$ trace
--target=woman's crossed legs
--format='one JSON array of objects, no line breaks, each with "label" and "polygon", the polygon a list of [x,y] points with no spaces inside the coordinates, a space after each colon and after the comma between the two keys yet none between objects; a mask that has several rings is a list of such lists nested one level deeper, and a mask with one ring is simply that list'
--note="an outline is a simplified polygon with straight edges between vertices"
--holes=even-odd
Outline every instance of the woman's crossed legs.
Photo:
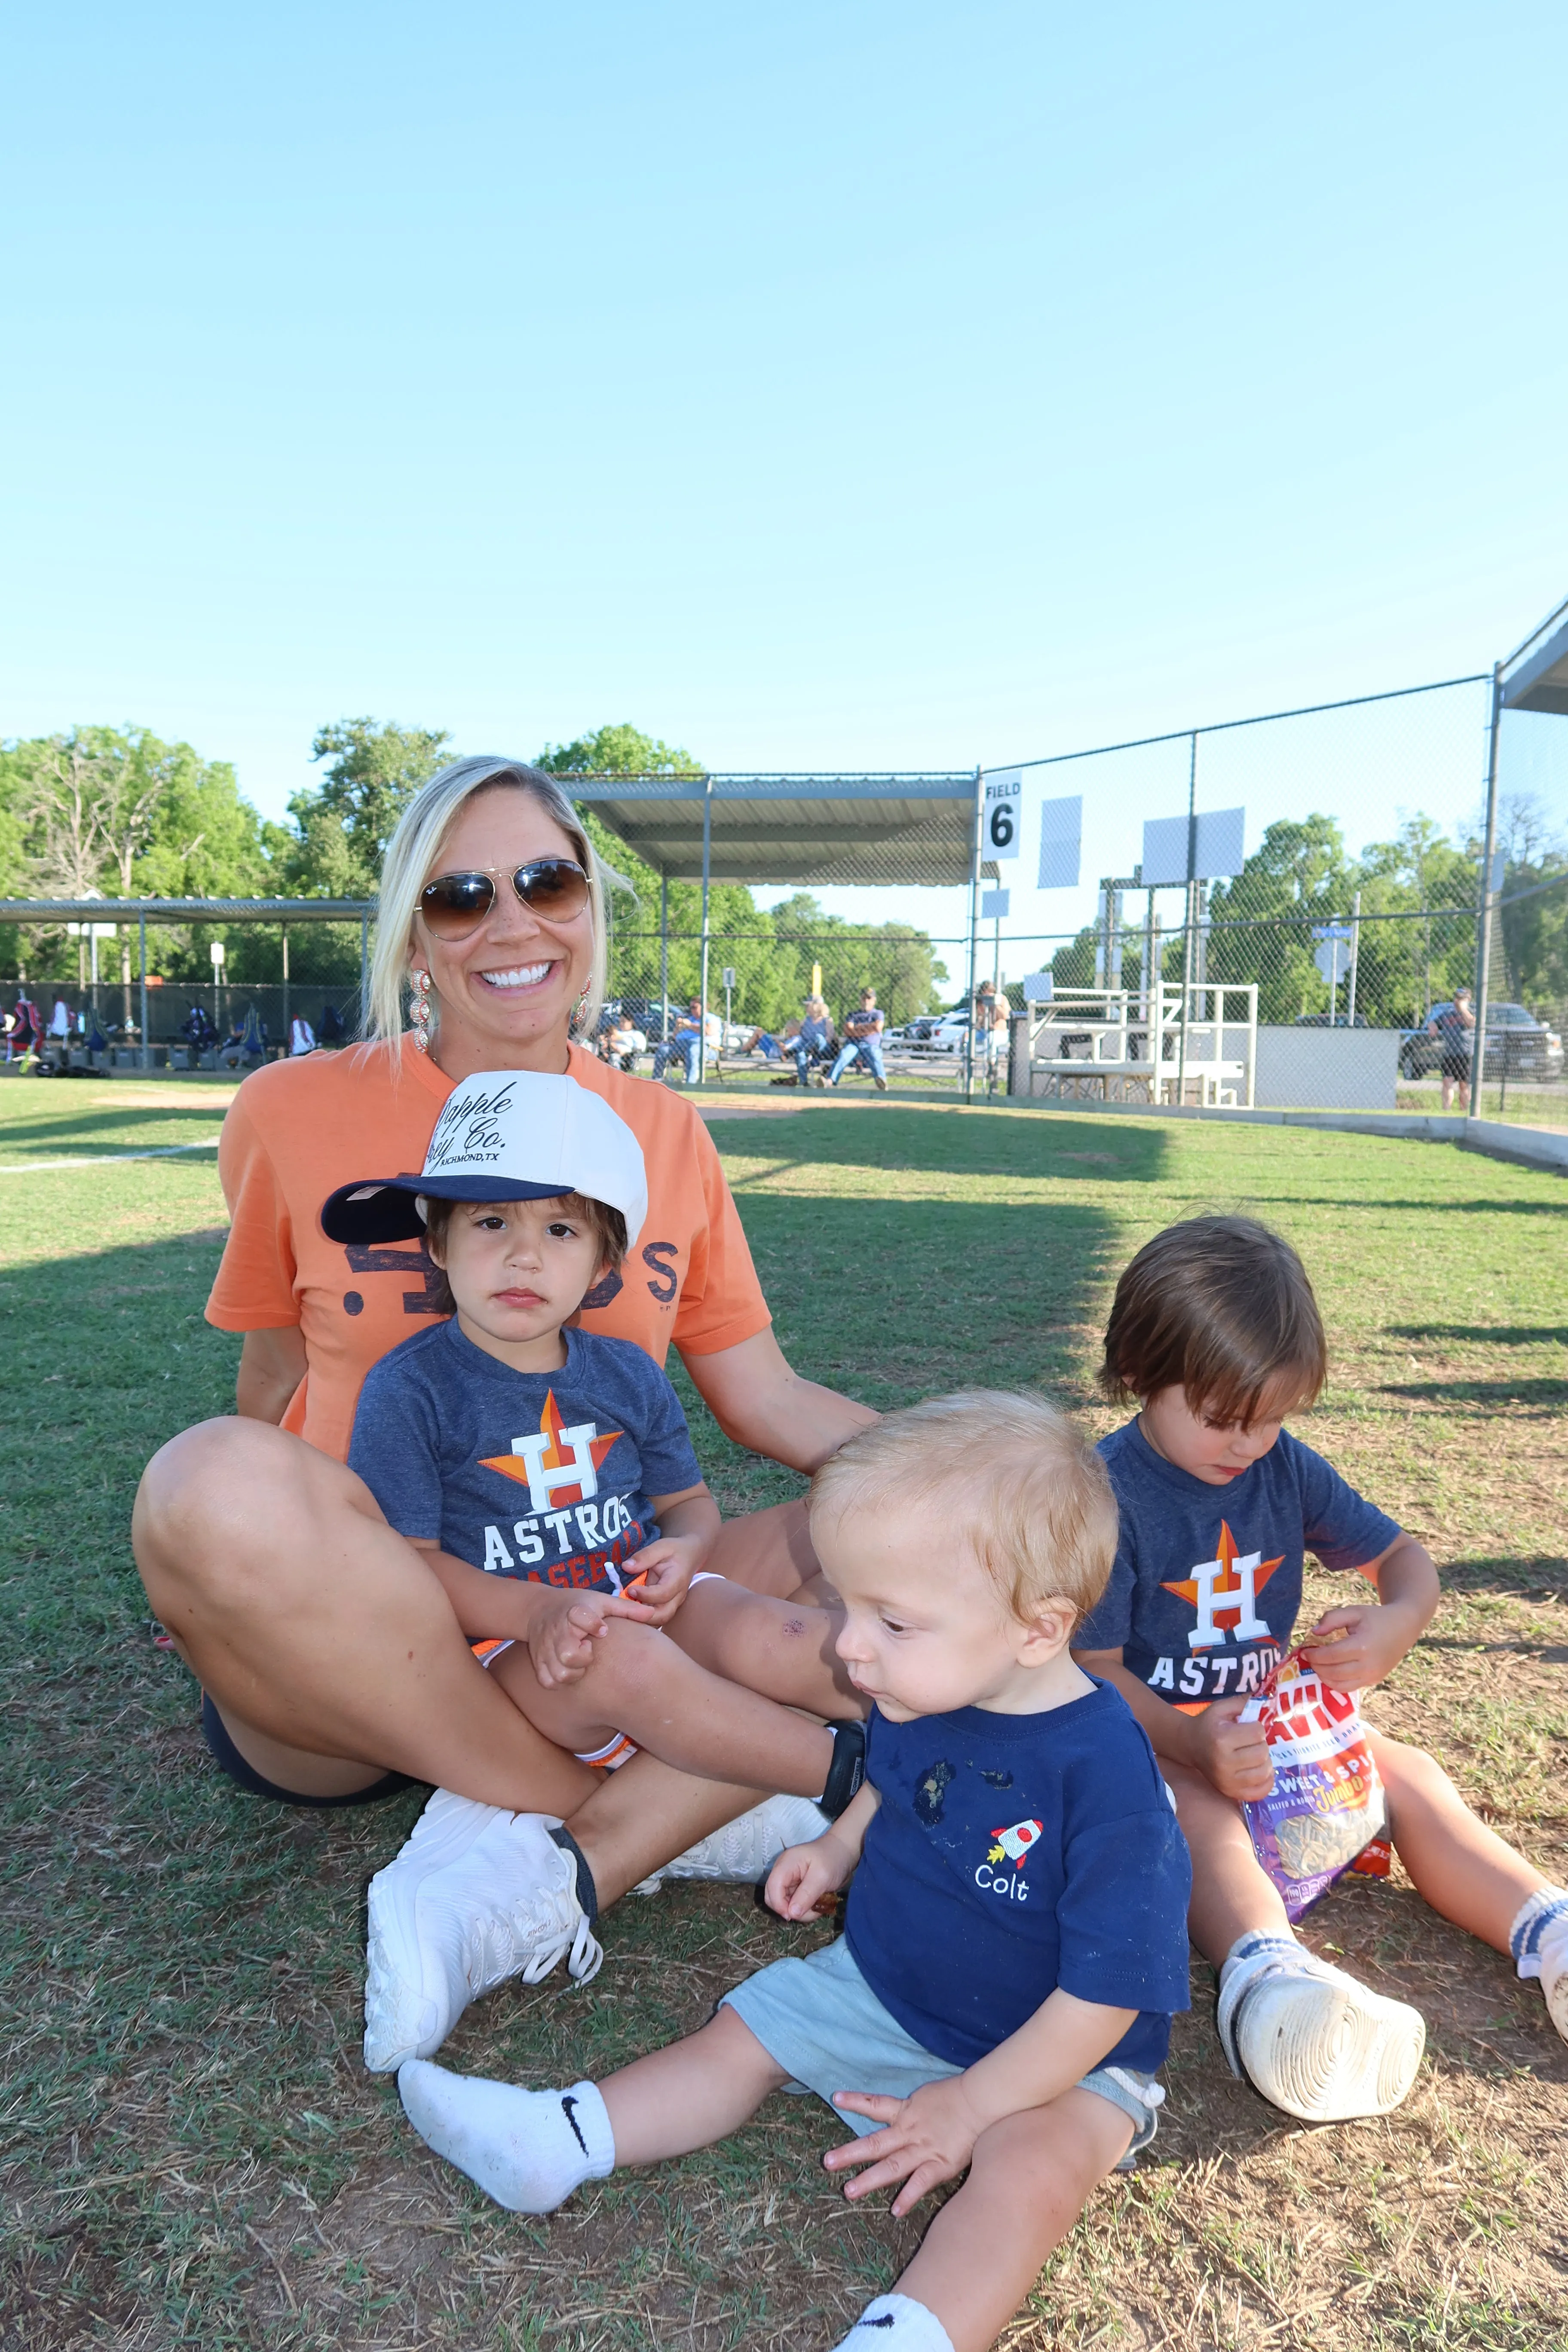
[{"label": "woman's crossed legs", "polygon": [[[265,1422],[224,1417],[182,1433],[157,1454],[143,1478],[132,1523],[136,1559],[153,1610],[214,1700],[242,1758],[279,1788],[331,1799],[365,1789],[392,1769],[492,1806],[563,1817],[590,1868],[601,1907],[756,1802],[754,1787],[696,1779],[644,1754],[611,1777],[592,1771],[540,1733],[475,1660],[437,1579],[385,1522],[365,1486],[341,1464]],[[814,1567],[801,1507],[795,1504],[725,1524],[712,1562],[730,1580],[787,1598]]]}]

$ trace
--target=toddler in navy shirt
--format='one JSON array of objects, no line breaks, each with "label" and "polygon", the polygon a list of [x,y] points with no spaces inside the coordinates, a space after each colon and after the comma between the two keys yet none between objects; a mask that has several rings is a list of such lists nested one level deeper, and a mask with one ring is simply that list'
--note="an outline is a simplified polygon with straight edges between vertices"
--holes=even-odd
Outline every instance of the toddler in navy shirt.
[{"label": "toddler in navy shirt", "polygon": [[[1281,1425],[1282,1416],[1312,1402],[1325,1377],[1327,1343],[1301,1261],[1280,1237],[1249,1218],[1209,1215],[1166,1229],[1140,1252],[1120,1279],[1106,1336],[1102,1386],[1116,1401],[1141,1400],[1139,1416],[1100,1444],[1121,1512],[1117,1556],[1106,1594],[1074,1636],[1074,1657],[1122,1690],[1168,1769],[1194,1856],[1193,1938],[1221,1971],[1217,2025],[1227,2059],[1270,2103],[1315,2123],[1390,2111],[1407,2095],[1422,2056],[1426,2028],[1415,2007],[1378,1995],[1302,1945],[1253,1849],[1241,1803],[1268,1795],[1274,1779],[1263,1727],[1242,1715],[1293,1639],[1308,1549],[1330,1570],[1358,1570],[1376,1596],[1327,1610],[1300,1640],[1308,1662],[1330,1687],[1354,1692],[1384,1677],[1417,1640],[1438,1605],[1437,1574],[1425,1549]],[[1568,2039],[1568,1897],[1479,1819],[1432,1759],[1363,1727],[1384,1790],[1389,1836],[1420,1892],[1437,1909],[1516,1958],[1521,1975],[1539,1976],[1556,2030]]]},{"label": "toddler in navy shirt", "polygon": [[735,2130],[776,2090],[817,2093],[858,2136],[824,2158],[829,2171],[853,2171],[848,2197],[897,2186],[896,2214],[967,2170],[892,2294],[877,2297],[844,2343],[901,2352],[984,2352],[1005,2325],[1096,2183],[1152,2138],[1172,2012],[1187,2008],[1188,1854],[1149,1741],[1115,1688],[1079,1670],[1067,1652],[1073,1625],[1102,1591],[1115,1546],[1116,1513],[1103,1467],[1063,1417],[1041,1399],[975,1391],[896,1412],[853,1437],[813,1480],[812,1541],[847,1614],[837,1653],[872,1706],[865,1786],[824,1836],[783,1853],[767,1879],[767,1903],[785,1919],[811,1920],[851,1877],[843,1936],[800,1958],[782,1958],[728,1994],[708,2026],[605,2080],[537,2093],[412,2062],[398,2076],[405,2111],[425,2139],[510,2210],[548,2213],[585,2180],[691,2150]]}]

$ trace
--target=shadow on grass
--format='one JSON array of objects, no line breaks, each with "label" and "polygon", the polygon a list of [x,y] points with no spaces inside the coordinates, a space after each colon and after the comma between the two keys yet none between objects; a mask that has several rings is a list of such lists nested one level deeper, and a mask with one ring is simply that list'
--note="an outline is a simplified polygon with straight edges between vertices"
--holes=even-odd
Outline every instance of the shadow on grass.
[{"label": "shadow on grass", "polygon": [[1294,1208],[1320,1208],[1363,1213],[1410,1212],[1424,1215],[1447,1213],[1560,1217],[1568,1212],[1568,1188],[1564,1186],[1557,1198],[1534,1200],[1507,1197],[1460,1199],[1442,1198],[1440,1186],[1429,1197],[1414,1199],[1396,1198],[1380,1192],[1373,1195],[1317,1196],[1292,1190],[1270,1197],[1255,1186],[1252,1198],[1276,1197]]},{"label": "shadow on grass", "polygon": [[[1140,1123],[1119,1127],[1106,1121],[1047,1121],[1003,1112],[977,1112],[960,1118],[935,1118],[879,1104],[862,1112],[846,1108],[803,1111],[769,1124],[763,1151],[773,1166],[844,1165],[973,1174],[1136,1183],[1159,1182],[1164,1171],[1170,1140],[1163,1130]],[[721,1153],[749,1154],[759,1150],[756,1128],[738,1121],[731,1129],[716,1124],[713,1137]]]},{"label": "shadow on grass", "polygon": [[1391,1325],[1386,1328],[1389,1336],[1421,1340],[1451,1339],[1468,1343],[1520,1346],[1544,1344],[1568,1345],[1568,1326],[1499,1326],[1430,1324],[1423,1325]]},{"label": "shadow on grass", "polygon": [[[1530,1557],[1471,1557],[1444,1563],[1439,1572],[1444,1591],[1478,1595],[1504,1592],[1513,1595],[1527,1594],[1568,1600],[1568,1556],[1537,1556]],[[1428,1634],[1422,1637],[1424,1641],[1434,1638]]]},{"label": "shadow on grass", "polygon": [[1518,1379],[1511,1381],[1455,1381],[1383,1384],[1377,1393],[1408,1399],[1480,1406],[1523,1405],[1555,1412],[1568,1406],[1568,1381],[1546,1379]]},{"label": "shadow on grass", "polygon": [[114,1110],[49,1118],[0,1121],[0,1150],[26,1158],[31,1146],[37,1153],[82,1152],[117,1145],[128,1136],[145,1143],[149,1132],[189,1127],[195,1117],[211,1120],[214,1115],[195,1106],[189,1108],[169,1106],[123,1111]]}]

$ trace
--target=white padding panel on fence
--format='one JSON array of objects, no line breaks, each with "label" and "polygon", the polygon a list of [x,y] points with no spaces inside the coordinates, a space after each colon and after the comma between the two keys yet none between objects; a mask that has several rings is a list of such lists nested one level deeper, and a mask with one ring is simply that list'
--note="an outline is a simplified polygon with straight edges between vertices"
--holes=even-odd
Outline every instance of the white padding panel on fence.
[{"label": "white padding panel on fence", "polygon": [[1266,1026],[1258,1029],[1258,1065],[1255,1101],[1258,1108],[1295,1108],[1391,1110],[1394,1108],[1400,1034],[1397,1030]]}]

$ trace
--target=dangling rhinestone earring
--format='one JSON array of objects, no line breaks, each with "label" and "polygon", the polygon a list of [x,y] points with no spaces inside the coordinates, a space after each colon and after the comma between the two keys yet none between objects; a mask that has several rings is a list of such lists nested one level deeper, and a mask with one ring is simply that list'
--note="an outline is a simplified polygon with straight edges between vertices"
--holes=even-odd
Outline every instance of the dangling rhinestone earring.
[{"label": "dangling rhinestone earring", "polygon": [[429,1028],[431,1014],[429,997],[431,981],[428,970],[417,970],[411,975],[414,996],[412,1011],[415,1049],[421,1055],[427,1055],[429,1048]]},{"label": "dangling rhinestone earring", "polygon": [[584,985],[573,1009],[569,1023],[569,1033],[576,1029],[590,998],[591,989],[589,985]]}]

